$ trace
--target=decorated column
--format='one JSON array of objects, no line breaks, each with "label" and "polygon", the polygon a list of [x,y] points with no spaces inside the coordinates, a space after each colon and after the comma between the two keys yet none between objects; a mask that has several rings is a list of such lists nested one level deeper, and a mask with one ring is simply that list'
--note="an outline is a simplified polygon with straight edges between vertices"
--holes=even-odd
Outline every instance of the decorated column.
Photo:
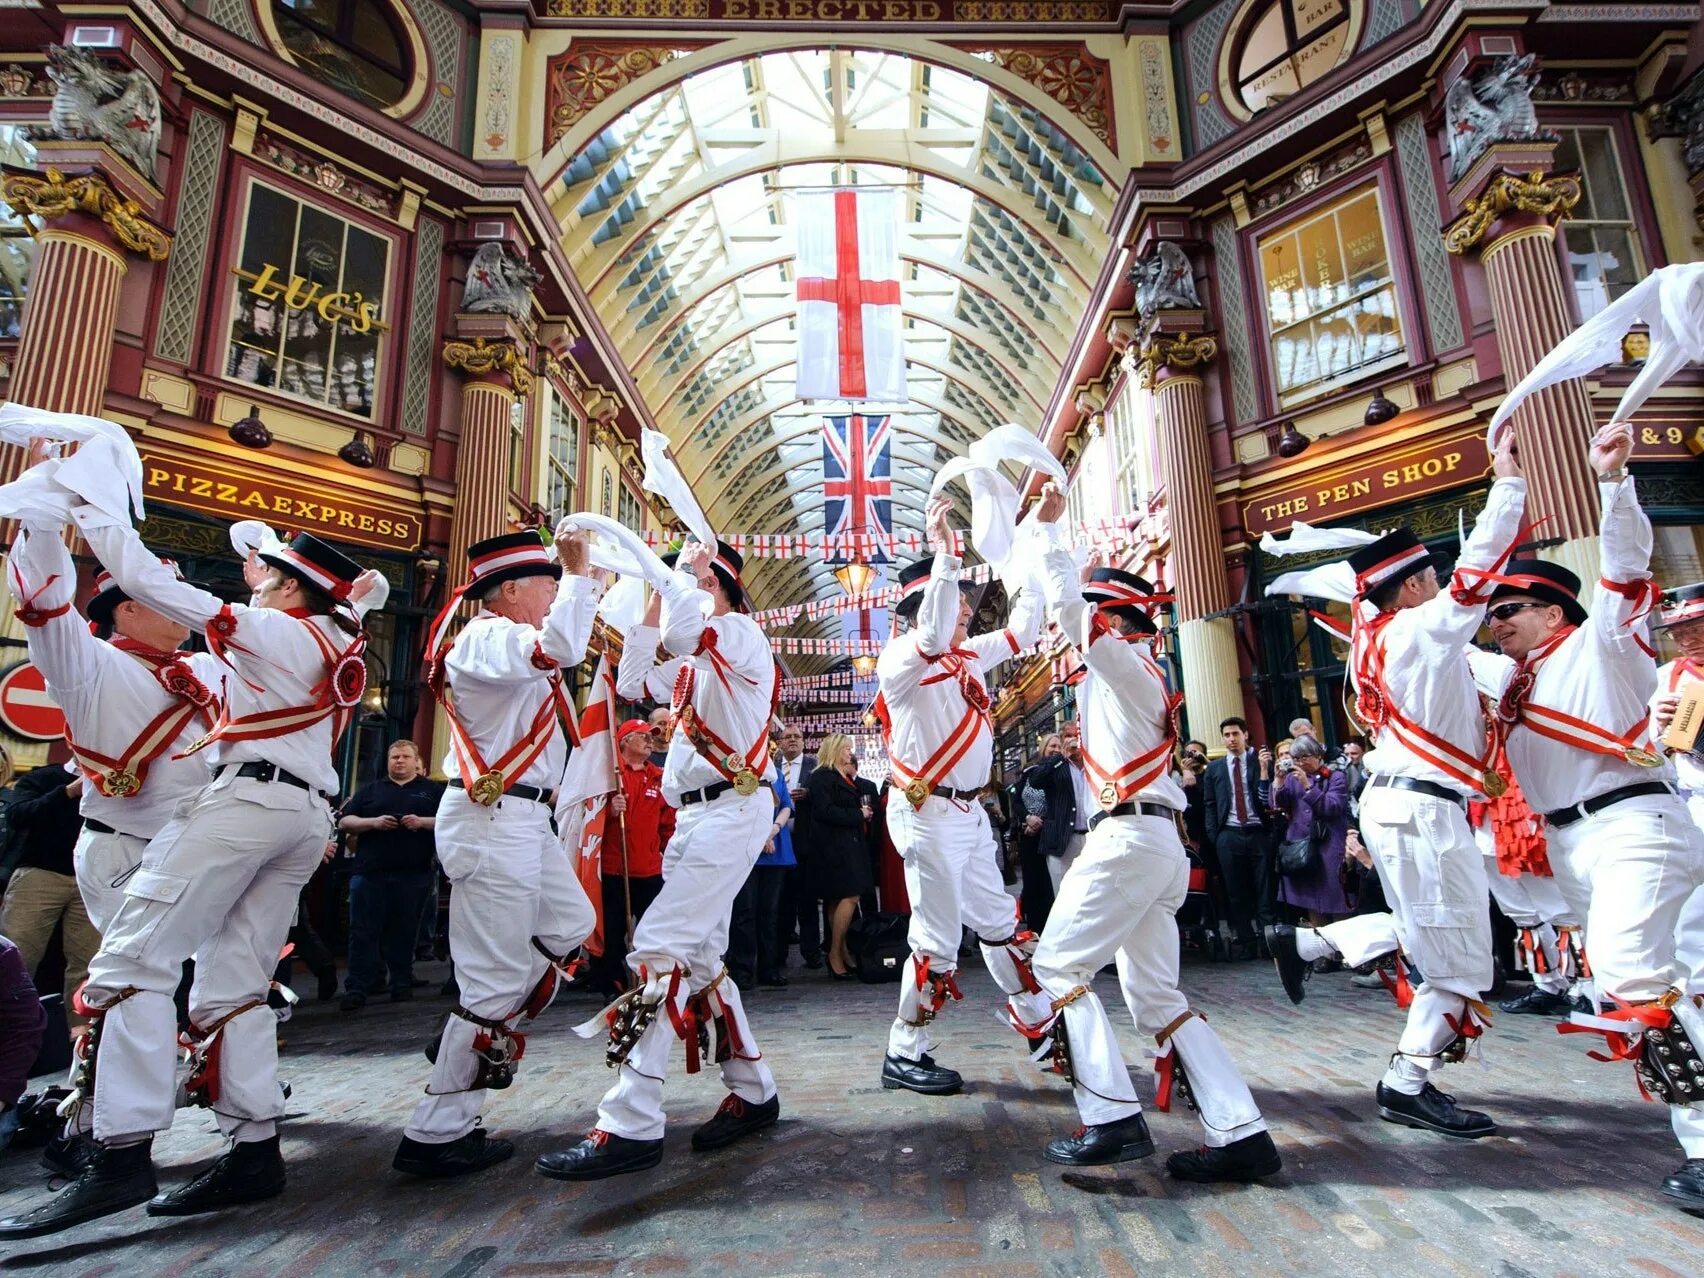
[{"label": "decorated column", "polygon": [[465,374],[456,479],[456,501],[450,531],[448,581],[453,587],[466,577],[468,545],[507,531],[511,415],[516,404],[530,394],[535,379],[515,341],[476,338],[471,341],[453,340],[446,343],[443,353],[445,363]]},{"label": "decorated column", "polygon": [[1219,346],[1212,335],[1156,334],[1140,355],[1140,374],[1151,388],[1166,491],[1171,550],[1171,575],[1178,616],[1178,656],[1187,697],[1186,707],[1191,733],[1204,740],[1216,741],[1215,725],[1223,718],[1243,713],[1234,627],[1231,617],[1212,615],[1228,608],[1229,599],[1207,427],[1202,368],[1217,356]]}]

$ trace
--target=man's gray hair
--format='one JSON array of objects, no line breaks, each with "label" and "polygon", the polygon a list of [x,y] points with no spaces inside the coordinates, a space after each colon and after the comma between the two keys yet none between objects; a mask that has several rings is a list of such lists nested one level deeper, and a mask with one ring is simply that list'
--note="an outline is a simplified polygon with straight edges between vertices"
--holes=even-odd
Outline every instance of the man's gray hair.
[{"label": "man's gray hair", "polygon": [[1325,756],[1325,750],[1321,742],[1316,738],[1310,735],[1302,735],[1295,738],[1291,744],[1290,751],[1292,759],[1307,757],[1323,760]]}]

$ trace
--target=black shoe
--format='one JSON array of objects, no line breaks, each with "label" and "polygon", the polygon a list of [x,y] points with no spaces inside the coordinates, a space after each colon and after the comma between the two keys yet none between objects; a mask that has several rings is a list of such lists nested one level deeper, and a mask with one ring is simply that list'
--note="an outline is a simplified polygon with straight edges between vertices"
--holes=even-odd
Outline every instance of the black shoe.
[{"label": "black shoe", "polygon": [[1441,1092],[1428,1082],[1417,1096],[1394,1091],[1381,1082],[1376,1091],[1379,1114],[1387,1121],[1468,1139],[1477,1139],[1497,1134],[1496,1123],[1485,1113],[1457,1108],[1454,1096]]},{"label": "black shoe", "polygon": [[73,1180],[82,1174],[94,1157],[97,1147],[92,1138],[81,1134],[74,1134],[70,1136],[56,1135],[51,1138],[43,1149],[40,1161],[45,1169],[56,1175]]},{"label": "black shoe", "polygon": [[1504,1012],[1519,1014],[1531,1014],[1557,1019],[1565,1019],[1575,1008],[1566,995],[1546,991],[1534,986],[1520,996],[1500,1002],[1497,1006]]},{"label": "black shoe", "polygon": [[1681,1168],[1664,1180],[1663,1191],[1666,1196],[1676,1200],[1689,1212],[1704,1212],[1704,1158],[1689,1158]]},{"label": "black shoe", "polygon": [[774,1124],[778,1120],[779,1110],[778,1095],[758,1104],[746,1102],[735,1093],[729,1092],[714,1116],[695,1131],[691,1139],[692,1148],[696,1151],[705,1152],[721,1148],[752,1132]]},{"label": "black shoe", "polygon": [[1155,1152],[1143,1114],[1138,1113],[1116,1122],[1079,1127],[1071,1136],[1054,1140],[1045,1147],[1044,1156],[1050,1162],[1069,1165],[1097,1165],[1129,1161],[1150,1156]]},{"label": "black shoe", "polygon": [[147,1214],[154,1216],[188,1216],[270,1199],[282,1194],[286,1185],[285,1166],[279,1150],[279,1140],[276,1135],[264,1141],[238,1143],[186,1185],[158,1196],[147,1204]]},{"label": "black shoe", "polygon": [[360,1010],[367,1004],[367,995],[363,992],[347,991],[339,1004],[339,1010],[346,1013]]},{"label": "black shoe", "polygon": [[1250,1182],[1278,1173],[1283,1163],[1268,1132],[1262,1131],[1222,1147],[1202,1147],[1194,1151],[1177,1152],[1168,1158],[1166,1165],[1169,1174],[1177,1179],[1201,1183],[1232,1182]]},{"label": "black shoe", "polygon": [[21,1239],[51,1234],[146,1203],[158,1190],[150,1155],[151,1142],[117,1148],[98,1147],[95,1156],[77,1179],[40,1207],[22,1215],[0,1220],[0,1240]]},{"label": "black shoe", "polygon": [[1299,1005],[1305,998],[1305,985],[1312,973],[1312,964],[1299,956],[1296,930],[1288,924],[1268,925],[1265,931],[1266,942],[1286,993],[1294,1005]]},{"label": "black shoe", "polygon": [[430,1144],[403,1137],[392,1162],[393,1169],[409,1175],[427,1179],[447,1178],[470,1174],[506,1160],[514,1153],[514,1145],[506,1140],[491,1138],[483,1128],[476,1127],[462,1137],[446,1143]]},{"label": "black shoe", "polygon": [[630,1139],[594,1128],[580,1143],[565,1151],[543,1155],[536,1161],[536,1169],[547,1177],[570,1181],[593,1180],[651,1169],[662,1161],[664,1146],[663,1139],[647,1140]]},{"label": "black shoe", "polygon": [[803,966],[810,970],[820,970],[824,968],[825,964],[824,958],[820,955],[808,956],[803,958]]},{"label": "black shoe", "polygon": [[390,993],[390,1001],[394,1003],[401,1002],[413,1001],[416,993],[412,987],[393,988]]},{"label": "black shoe", "polygon": [[1572,1011],[1588,1015],[1595,1015],[1597,1010],[1591,999],[1582,994],[1576,994],[1569,999],[1569,1005]]},{"label": "black shoe", "polygon": [[316,974],[318,982],[317,997],[318,1002],[327,1002],[336,996],[338,985],[336,967],[322,969]]},{"label": "black shoe", "polygon": [[776,989],[787,988],[790,982],[786,976],[778,974],[773,974],[759,977],[758,984],[759,988]]},{"label": "black shoe", "polygon": [[928,1054],[916,1062],[890,1054],[885,1057],[881,1073],[881,1083],[884,1090],[905,1089],[927,1095],[950,1095],[961,1090],[963,1083],[962,1076],[956,1071],[938,1066]]}]

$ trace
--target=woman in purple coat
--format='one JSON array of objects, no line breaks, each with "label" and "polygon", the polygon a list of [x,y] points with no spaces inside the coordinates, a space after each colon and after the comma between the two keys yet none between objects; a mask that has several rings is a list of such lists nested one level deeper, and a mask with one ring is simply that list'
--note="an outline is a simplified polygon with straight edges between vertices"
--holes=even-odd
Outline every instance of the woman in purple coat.
[{"label": "woman in purple coat", "polygon": [[1284,840],[1309,839],[1317,821],[1325,837],[1319,844],[1318,864],[1310,874],[1282,877],[1278,899],[1305,912],[1311,925],[1322,926],[1352,912],[1339,881],[1349,823],[1349,800],[1347,776],[1324,767],[1324,748],[1316,738],[1306,735],[1296,738],[1290,752],[1296,766],[1273,789],[1272,806],[1287,818]]},{"label": "woman in purple coat", "polygon": [[0,1151],[6,1147],[18,1124],[17,1103],[25,1090],[30,1070],[39,1052],[46,1018],[35,988],[17,947],[4,936],[0,936]]}]

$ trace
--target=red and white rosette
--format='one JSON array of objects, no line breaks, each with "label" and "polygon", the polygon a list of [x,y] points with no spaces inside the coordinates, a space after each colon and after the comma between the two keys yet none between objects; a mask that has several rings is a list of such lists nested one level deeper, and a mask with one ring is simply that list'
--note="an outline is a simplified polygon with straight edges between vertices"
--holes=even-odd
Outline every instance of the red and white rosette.
[{"label": "red and white rosette", "polygon": [[333,701],[341,709],[351,709],[360,703],[367,687],[368,676],[363,654],[364,644],[358,642],[350,647],[337,661],[332,670],[330,688]]},{"label": "red and white rosette", "polygon": [[1520,718],[1522,709],[1533,688],[1535,681],[1535,673],[1530,670],[1519,670],[1513,677],[1498,702],[1496,710],[1497,718],[1506,724],[1515,724]]},{"label": "red and white rosette", "polygon": [[200,709],[210,709],[215,706],[216,700],[213,692],[182,663],[174,661],[160,666],[157,672],[158,683],[168,694],[186,701]]}]

